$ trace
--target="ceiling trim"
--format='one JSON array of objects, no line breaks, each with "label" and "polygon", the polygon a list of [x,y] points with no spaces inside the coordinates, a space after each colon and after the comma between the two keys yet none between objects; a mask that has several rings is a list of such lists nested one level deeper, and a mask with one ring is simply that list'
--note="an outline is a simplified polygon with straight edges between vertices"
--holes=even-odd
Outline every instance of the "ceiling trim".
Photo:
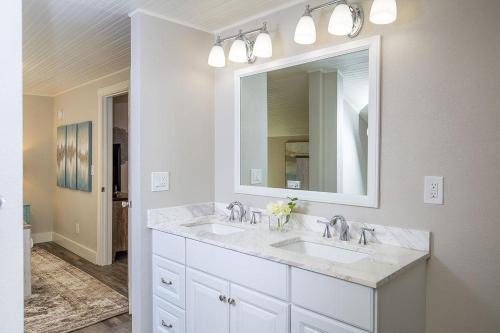
[{"label": "ceiling trim", "polygon": [[119,74],[128,70],[130,70],[130,66],[106,75],[100,77],[86,82],[73,87],[59,92],[52,95],[40,95],[28,93],[25,93],[25,95],[43,96],[48,97],[56,97],[58,96],[74,90],[82,87],[96,82],[97,81],[110,77],[114,75]]},{"label": "ceiling trim", "polygon": [[194,25],[185,21],[176,19],[162,15],[152,11],[147,10],[142,8],[138,8],[128,14],[129,17],[132,17],[137,14],[142,14],[157,18],[174,23],[187,27],[205,32],[212,34],[214,33],[214,32],[207,28],[202,26]]},{"label": "ceiling trim", "polygon": [[260,13],[244,19],[226,26],[215,30],[211,32],[215,35],[223,32],[240,26],[258,19],[272,14],[283,10],[297,5],[305,2],[308,0],[295,0],[288,3],[266,11],[260,12]]}]

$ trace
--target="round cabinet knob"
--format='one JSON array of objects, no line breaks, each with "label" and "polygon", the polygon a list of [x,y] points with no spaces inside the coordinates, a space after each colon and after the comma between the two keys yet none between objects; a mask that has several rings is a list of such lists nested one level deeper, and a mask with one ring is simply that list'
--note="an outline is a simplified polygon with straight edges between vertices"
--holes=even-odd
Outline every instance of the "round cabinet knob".
[{"label": "round cabinet knob", "polygon": [[219,298],[220,301],[224,303],[228,302],[227,301],[227,297],[223,295],[220,295]]},{"label": "round cabinet knob", "polygon": [[236,301],[234,300],[236,299],[230,298],[229,297],[228,302],[230,305],[235,305]]},{"label": "round cabinet knob", "polygon": [[0,209],[4,209],[3,208],[5,205],[6,201],[4,197],[0,196]]}]

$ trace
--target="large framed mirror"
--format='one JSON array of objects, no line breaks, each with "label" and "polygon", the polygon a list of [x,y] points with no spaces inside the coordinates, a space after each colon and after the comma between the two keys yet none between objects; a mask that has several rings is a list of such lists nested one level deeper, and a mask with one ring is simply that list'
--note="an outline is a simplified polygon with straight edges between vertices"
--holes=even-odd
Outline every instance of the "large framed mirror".
[{"label": "large framed mirror", "polygon": [[235,73],[235,99],[236,103],[235,130],[235,192],[240,193],[278,197],[293,196],[303,200],[372,207],[378,207],[379,133],[380,36],[367,38],[260,65],[248,67]]}]

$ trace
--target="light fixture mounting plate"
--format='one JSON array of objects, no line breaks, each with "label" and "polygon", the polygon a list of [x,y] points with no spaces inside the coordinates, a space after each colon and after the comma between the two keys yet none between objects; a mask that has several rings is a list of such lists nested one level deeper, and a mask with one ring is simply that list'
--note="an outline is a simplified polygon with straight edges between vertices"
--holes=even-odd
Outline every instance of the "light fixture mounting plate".
[{"label": "light fixture mounting plate", "polygon": [[353,16],[353,27],[352,31],[348,35],[348,37],[353,38],[359,35],[360,32],[363,26],[364,20],[364,13],[362,7],[358,4],[354,3],[349,5],[349,7]]}]

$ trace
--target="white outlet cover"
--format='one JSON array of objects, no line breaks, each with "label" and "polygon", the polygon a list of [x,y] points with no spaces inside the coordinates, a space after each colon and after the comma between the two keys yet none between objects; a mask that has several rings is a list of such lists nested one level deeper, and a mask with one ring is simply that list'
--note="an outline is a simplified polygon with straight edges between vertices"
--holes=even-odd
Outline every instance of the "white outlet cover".
[{"label": "white outlet cover", "polygon": [[442,205],[444,200],[444,191],[443,176],[425,176],[424,181],[424,203]]},{"label": "white outlet cover", "polygon": [[170,185],[169,176],[169,172],[152,172],[151,177],[151,192],[169,191],[169,183]]},{"label": "white outlet cover", "polygon": [[263,180],[262,179],[262,169],[251,169],[251,184],[254,185],[258,184],[262,184]]}]

